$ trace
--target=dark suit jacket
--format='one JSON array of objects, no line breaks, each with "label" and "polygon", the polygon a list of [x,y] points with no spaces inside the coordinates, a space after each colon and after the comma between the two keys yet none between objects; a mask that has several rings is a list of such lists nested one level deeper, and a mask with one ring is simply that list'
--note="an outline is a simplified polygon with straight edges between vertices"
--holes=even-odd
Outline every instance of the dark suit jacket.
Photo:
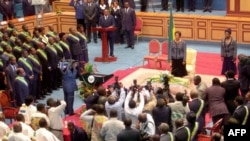
[{"label": "dark suit jacket", "polygon": [[[247,128],[248,127],[250,126],[250,114],[249,114],[248,117],[246,124]],[[246,105],[248,109],[248,112],[250,113],[250,102],[249,100]]]},{"label": "dark suit jacket", "polygon": [[95,3],[91,3],[91,5],[89,8],[88,3],[85,3],[83,7],[84,14],[85,20],[86,23],[90,22],[89,18],[92,18],[94,22],[96,19],[95,20],[97,12],[98,8],[97,10],[97,5]]},{"label": "dark suit jacket", "polygon": [[[202,99],[195,98],[197,99],[193,99],[191,102],[187,103],[189,104],[189,108],[191,112],[192,111],[196,113],[196,116],[201,106],[201,101]],[[202,110],[201,108],[201,112],[199,116],[198,118],[197,116],[197,121],[199,124],[199,130],[202,130],[205,124],[205,109],[204,111],[205,107],[204,109],[205,105],[205,101]]]},{"label": "dark suit jacket", "polygon": [[162,123],[167,123],[170,127],[170,131],[172,131],[171,116],[171,108],[169,106],[166,106],[162,107],[155,107],[152,112],[152,115],[155,122],[155,125],[157,133],[159,133],[158,130],[158,126]]},{"label": "dark suit jacket", "polygon": [[225,94],[225,89],[223,87],[219,86],[212,86],[206,89],[208,90],[205,91],[205,95],[204,99],[207,103],[208,101],[210,115],[213,117],[218,115],[227,114],[229,113],[224,100]]},{"label": "dark suit jacket", "polygon": [[74,132],[70,134],[71,140],[72,141],[78,141],[76,140],[81,141],[87,141],[88,136],[87,135],[86,133],[82,128],[75,126],[75,128]]},{"label": "dark suit jacket", "polygon": [[79,41],[72,37],[73,36],[69,36],[68,35],[67,40],[69,44],[72,56],[78,55],[82,54],[81,49],[81,47]]},{"label": "dark suit jacket", "polygon": [[114,17],[115,21],[115,25],[117,28],[121,27],[122,22],[121,19],[122,21],[121,9],[117,9],[116,12],[113,8],[111,11],[111,15]]},{"label": "dark suit jacket", "polygon": [[41,60],[39,60],[37,55],[34,55],[34,56],[38,62],[37,62],[30,56],[29,56],[31,63],[33,67],[33,72],[35,79],[39,79],[38,78],[40,75],[42,68],[40,61]]},{"label": "dark suit jacket", "polygon": [[33,75],[33,67],[31,62],[29,58],[26,59],[26,62],[29,63],[32,68],[32,70],[29,69],[26,65],[27,64],[24,64],[20,59],[23,57],[20,57],[18,61],[19,62],[17,62],[19,67],[23,68],[26,74],[26,75],[25,77],[28,83],[30,81],[29,77]]},{"label": "dark suit jacket", "polygon": [[185,126],[178,128],[175,133],[174,137],[175,139],[175,141],[188,141],[188,136],[187,127],[183,127]]},{"label": "dark suit jacket", "polygon": [[[105,21],[105,17],[104,16],[100,17],[99,24],[101,27],[106,28],[110,26],[116,27],[115,26],[115,21],[113,16],[112,15],[108,15],[107,19]],[[115,32],[112,31],[108,32],[108,34],[113,35],[113,33]]]},{"label": "dark suit jacket", "polygon": [[[65,59],[71,59],[71,55],[70,48],[69,44],[67,43],[63,43],[61,40],[59,44],[61,45],[61,46],[63,50],[63,52]],[[68,47],[65,46],[67,46],[68,44]]]},{"label": "dark suit jacket", "polygon": [[12,3],[11,0],[7,6],[7,4],[3,2],[0,4],[1,8],[1,13],[2,13],[4,17],[8,17],[11,18],[14,14],[14,8]]},{"label": "dark suit jacket", "polygon": [[134,129],[130,128],[127,128],[123,130],[117,135],[117,141],[140,141],[141,139],[139,130]]},{"label": "dark suit jacket", "polygon": [[73,92],[77,90],[77,86],[75,78],[76,78],[77,70],[75,69],[71,70],[71,68],[68,68],[64,71],[62,71],[63,75],[62,79],[62,83],[63,91],[66,92]]},{"label": "dark suit jacket", "polygon": [[46,53],[48,58],[48,62],[49,68],[50,66],[52,70],[55,70],[57,68],[58,64],[58,58],[57,54],[52,51],[51,48],[52,47],[46,47],[45,50]]},{"label": "dark suit jacket", "polygon": [[128,2],[130,7],[134,9],[136,8],[135,1],[136,0],[122,0],[125,2],[123,3]]},{"label": "dark suit jacket", "polygon": [[23,11],[24,16],[31,16],[35,15],[35,9],[34,5],[30,5],[32,4],[27,1],[29,0],[22,0],[23,5],[23,9],[26,9],[24,10]]},{"label": "dark suit jacket", "polygon": [[243,122],[246,115],[246,110],[244,106],[245,105],[240,105],[240,106],[236,108],[232,116],[234,118],[238,121],[241,126]]},{"label": "dark suit jacket", "polygon": [[122,8],[122,29],[125,30],[133,30],[136,25],[136,17],[134,9],[130,8],[129,7],[128,12],[125,11],[125,7],[123,10]]},{"label": "dark suit jacket", "polygon": [[240,83],[238,80],[227,80],[223,82],[221,83],[223,84],[221,84],[224,89],[225,87],[226,92],[225,99],[226,104],[228,109],[231,114],[233,113],[236,107],[235,108],[234,101],[235,97],[239,95]]},{"label": "dark suit jacket", "polygon": [[[12,89],[13,91],[13,86],[16,76],[17,76],[16,71],[14,71],[10,64],[6,67],[6,69],[5,70],[7,82],[7,87],[8,89]],[[17,68],[18,68],[17,64],[16,67]]]},{"label": "dark suit jacket", "polygon": [[[28,85],[26,85],[22,82],[16,79],[15,79],[13,87],[13,94],[15,98],[17,106],[20,106],[24,103],[25,99],[29,94],[29,89]],[[26,80],[27,84],[28,84],[28,83]]]}]

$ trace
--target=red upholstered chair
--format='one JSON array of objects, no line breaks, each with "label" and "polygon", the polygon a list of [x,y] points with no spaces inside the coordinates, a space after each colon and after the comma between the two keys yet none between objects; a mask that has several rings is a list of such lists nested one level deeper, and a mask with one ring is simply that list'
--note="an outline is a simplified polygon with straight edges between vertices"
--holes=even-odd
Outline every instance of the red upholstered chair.
[{"label": "red upholstered chair", "polygon": [[136,26],[134,30],[134,35],[135,35],[137,39],[137,43],[138,43],[138,39],[142,33],[142,30],[143,22],[141,18],[136,18]]},{"label": "red upholstered chair", "polygon": [[5,91],[0,91],[0,104],[2,108],[3,112],[3,114],[5,117],[5,119],[10,119],[11,123],[13,119],[14,120],[15,120],[17,113],[18,115],[19,109],[20,108],[15,108],[10,105],[15,104],[15,101],[11,101],[10,98],[9,94]]},{"label": "red upholstered chair", "polygon": [[157,58],[157,62],[159,62],[160,63],[160,67],[162,67],[161,61],[162,63],[162,61],[167,62],[168,58],[168,41],[164,41],[163,43],[162,41],[161,48],[161,56],[160,54]]},{"label": "red upholstered chair", "polygon": [[204,127],[204,130],[209,130],[210,132],[210,137],[213,133],[217,132],[220,132],[221,127],[223,120],[223,118],[222,118],[216,122],[212,127]]},{"label": "red upholstered chair", "polygon": [[157,55],[158,56],[159,56],[160,48],[160,42],[158,40],[154,39],[150,41],[149,44],[149,54],[145,56],[144,55],[143,64],[144,67],[144,62],[147,61],[149,62],[150,60],[154,61],[154,68],[156,68]]},{"label": "red upholstered chair", "polygon": [[203,134],[198,134],[198,141],[211,141],[211,136]]}]

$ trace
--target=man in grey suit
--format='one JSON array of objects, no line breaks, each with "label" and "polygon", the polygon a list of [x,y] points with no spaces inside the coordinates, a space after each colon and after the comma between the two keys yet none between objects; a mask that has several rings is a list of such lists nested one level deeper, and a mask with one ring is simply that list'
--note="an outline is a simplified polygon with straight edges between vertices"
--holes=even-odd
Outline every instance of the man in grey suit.
[{"label": "man in grey suit", "polygon": [[16,59],[15,57],[11,57],[9,60],[10,64],[7,66],[5,71],[6,75],[7,85],[7,89],[10,91],[11,95],[11,99],[14,100],[13,91],[13,86],[16,76],[17,76],[16,72],[18,65],[17,67]]},{"label": "man in grey suit", "polygon": [[[87,34],[88,42],[89,44],[91,41],[91,27],[96,27],[97,22],[96,24],[97,7],[96,3],[93,3],[92,0],[87,0],[87,2],[88,3],[84,4],[83,9],[85,20]],[[98,33],[94,32],[93,33],[94,42],[97,43],[97,34]]]},{"label": "man in grey suit", "polygon": [[[106,8],[104,11],[104,16],[100,17],[99,23],[100,27],[105,28],[115,27],[115,21],[113,16],[109,14],[109,12]],[[108,43],[110,47],[110,51],[109,52],[111,57],[114,57],[113,48],[114,50],[114,33],[115,32],[111,31],[107,33],[107,37]]]},{"label": "man in grey suit", "polygon": [[136,17],[134,9],[130,7],[129,3],[127,2],[125,2],[124,5],[125,8],[122,11],[122,30],[124,30],[126,38],[127,38],[127,42],[128,46],[125,48],[130,48],[134,49],[134,29],[136,25]]}]

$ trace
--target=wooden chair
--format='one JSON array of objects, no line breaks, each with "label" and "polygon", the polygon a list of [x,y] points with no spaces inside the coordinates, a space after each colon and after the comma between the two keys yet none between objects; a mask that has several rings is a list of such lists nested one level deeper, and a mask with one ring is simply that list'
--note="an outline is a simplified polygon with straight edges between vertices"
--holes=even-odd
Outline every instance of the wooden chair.
[{"label": "wooden chair", "polygon": [[12,107],[13,103],[15,106],[15,101],[11,101],[10,98],[10,97],[6,91],[0,91],[0,104],[2,108],[3,112],[4,117],[5,115],[5,119],[10,119],[11,124],[13,119],[14,120],[15,120],[17,113],[18,115],[19,109],[20,108],[16,108]]},{"label": "wooden chair", "polygon": [[138,43],[138,39],[142,33],[142,30],[143,22],[141,18],[136,18],[136,25],[134,31],[134,35],[135,35],[137,39],[137,43]]},{"label": "wooden chair", "polygon": [[157,64],[159,62],[161,68],[162,66],[161,62],[164,61],[162,62],[167,62],[168,60],[168,41],[164,41],[163,43],[162,41],[161,48],[161,56],[160,54],[157,58]]},{"label": "wooden chair", "polygon": [[144,55],[143,64],[144,67],[144,62],[147,61],[149,62],[150,60],[154,61],[154,68],[156,68],[157,55],[158,57],[160,50],[160,42],[158,40],[154,39],[150,41],[149,44],[149,54],[145,56]]}]

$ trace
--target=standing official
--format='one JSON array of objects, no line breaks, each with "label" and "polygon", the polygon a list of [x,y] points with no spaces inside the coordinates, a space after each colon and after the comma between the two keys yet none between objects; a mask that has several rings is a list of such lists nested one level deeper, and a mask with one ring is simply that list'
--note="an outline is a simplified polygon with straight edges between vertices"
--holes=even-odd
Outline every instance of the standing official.
[{"label": "standing official", "polygon": [[7,89],[10,93],[11,97],[11,100],[14,100],[15,98],[13,94],[13,86],[16,76],[17,76],[16,72],[18,65],[17,67],[16,59],[15,57],[11,57],[9,60],[10,63],[9,64],[6,68],[5,70],[7,83]]},{"label": "standing official", "polygon": [[117,29],[116,28],[114,40],[115,43],[119,43],[123,44],[124,42],[124,40],[122,30],[122,20],[121,22],[122,18],[121,8],[118,4],[118,2],[114,1],[113,4],[113,6],[111,10],[111,15],[114,17],[115,21],[115,25]]},{"label": "standing official", "polygon": [[196,0],[188,0],[188,5],[189,11],[188,9],[189,13],[191,11],[195,12],[196,4]]},{"label": "standing official", "polygon": [[74,28],[70,28],[69,30],[70,34],[67,36],[67,40],[69,44],[72,57],[72,59],[80,61],[80,56],[82,53],[81,51],[80,40],[77,34],[77,32]]},{"label": "standing official", "polygon": [[184,11],[184,0],[176,0],[176,12],[182,11],[183,13]]},{"label": "standing official", "polygon": [[[86,29],[87,33],[88,43],[92,42],[91,41],[91,27],[96,27],[96,23],[97,25],[96,20],[97,20],[96,17],[97,12],[98,8],[97,10],[97,6],[96,4],[91,1],[93,0],[87,0],[87,3],[83,6],[83,10],[85,18]],[[97,43],[97,34],[94,30],[93,33],[94,42]]]},{"label": "standing official", "polygon": [[235,41],[231,35],[231,31],[232,32],[230,28],[229,28],[225,30],[225,38],[222,39],[221,44],[221,58],[223,62],[222,70],[221,74],[224,75],[225,75],[228,70],[232,71],[236,74],[237,73],[236,66],[237,49],[237,45],[236,40]]},{"label": "standing official", "polygon": [[212,1],[214,0],[204,0],[204,8],[203,12],[209,11],[207,12],[212,12]]},{"label": "standing official", "polygon": [[127,42],[128,46],[124,48],[130,48],[134,49],[134,29],[136,25],[136,17],[134,9],[130,7],[129,3],[127,2],[125,2],[124,5],[125,8],[122,11],[122,29],[124,30],[126,38],[127,38]]},{"label": "standing official", "polygon": [[[104,16],[101,17],[99,21],[99,24],[101,28],[110,28],[115,27],[115,21],[113,16],[109,14],[109,12],[106,8],[104,11]],[[113,31],[109,31],[107,34],[107,37],[108,43],[110,47],[109,55],[112,57],[114,57],[114,52],[113,54],[114,46],[114,33]]]},{"label": "standing official", "polygon": [[125,3],[128,2],[129,6],[134,9],[136,8],[135,1],[133,0],[123,0],[124,4],[124,8],[125,7]]},{"label": "standing official", "polygon": [[86,27],[84,17],[83,7],[85,3],[84,4],[84,0],[71,0],[69,5],[73,7],[74,7],[75,11],[76,14],[75,14],[77,22],[77,25],[82,24],[80,25],[84,26],[84,30],[86,31]]},{"label": "standing official", "polygon": [[161,4],[162,8],[161,11],[165,11],[164,10],[168,11],[168,0],[161,0]]}]

